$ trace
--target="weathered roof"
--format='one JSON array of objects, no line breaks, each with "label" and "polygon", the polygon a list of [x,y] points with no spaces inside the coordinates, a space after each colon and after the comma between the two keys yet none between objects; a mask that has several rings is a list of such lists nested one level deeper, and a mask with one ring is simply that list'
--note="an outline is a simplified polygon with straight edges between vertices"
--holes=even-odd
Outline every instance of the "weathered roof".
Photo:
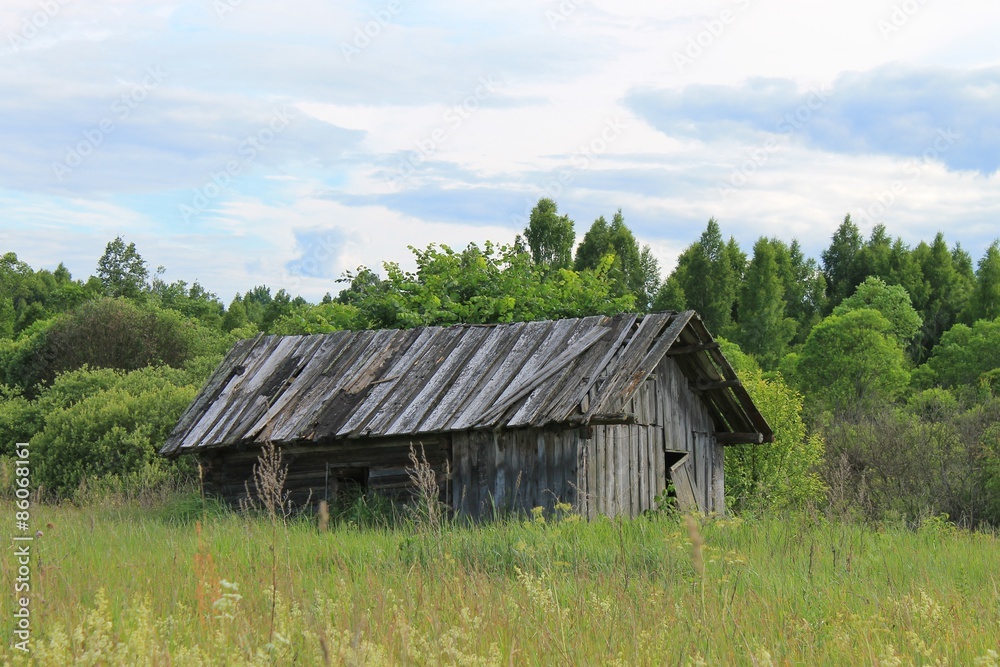
[{"label": "weathered roof", "polygon": [[615,418],[665,354],[671,354],[710,409],[722,442],[766,442],[774,439],[771,431],[694,311],[680,313],[606,316],[495,325],[464,325],[397,330],[344,331],[306,336],[262,336],[237,342],[181,418],[160,452],[167,455],[240,443],[300,443],[335,438],[401,436],[473,429],[513,428],[557,424],[578,425]]}]

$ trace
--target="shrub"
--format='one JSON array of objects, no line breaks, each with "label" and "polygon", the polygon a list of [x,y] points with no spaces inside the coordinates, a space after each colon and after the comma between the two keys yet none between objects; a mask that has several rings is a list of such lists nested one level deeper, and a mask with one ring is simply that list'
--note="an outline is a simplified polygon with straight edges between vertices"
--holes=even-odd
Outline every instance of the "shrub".
[{"label": "shrub", "polygon": [[125,374],[104,370],[81,370],[61,377],[38,401],[52,407],[45,419],[45,426],[32,442],[37,457],[36,480],[59,497],[71,497],[86,479],[113,479],[125,487],[148,486],[162,483],[189,470],[190,462],[168,462],[156,454],[183,411],[194,397],[197,390],[184,371],[165,367],[149,367]]},{"label": "shrub", "polygon": [[51,383],[58,374],[88,365],[93,368],[110,368],[128,371],[162,363],[176,368],[196,357],[224,351],[228,341],[221,333],[212,331],[174,311],[140,307],[126,300],[106,298],[87,302],[70,313],[25,332],[12,348],[6,349],[4,355],[4,378],[8,384],[15,384],[27,390]]},{"label": "shrub", "polygon": [[803,400],[801,395],[787,385],[779,373],[767,378],[754,360],[741,352],[735,344],[720,339],[726,357],[734,367],[747,391],[775,433],[775,441],[770,444],[726,447],[725,462],[726,499],[736,511],[750,511],[788,509],[822,501],[826,489],[817,472],[824,455],[824,442],[817,434],[809,434],[802,418]]}]

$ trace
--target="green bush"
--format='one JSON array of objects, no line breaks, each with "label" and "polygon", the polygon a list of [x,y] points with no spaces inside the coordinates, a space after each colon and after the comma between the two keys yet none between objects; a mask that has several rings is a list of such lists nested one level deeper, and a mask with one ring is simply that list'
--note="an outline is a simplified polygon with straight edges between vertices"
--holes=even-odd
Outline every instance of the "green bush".
[{"label": "green bush", "polygon": [[40,429],[43,422],[43,417],[39,408],[31,401],[24,397],[19,389],[0,385],[0,456],[12,456],[17,442],[29,442],[31,437]]},{"label": "green bush", "polygon": [[220,332],[211,330],[175,311],[139,306],[124,299],[105,298],[86,302],[72,312],[29,328],[13,345],[7,344],[0,353],[4,382],[31,391],[51,383],[58,374],[88,365],[93,368],[110,368],[128,371],[162,363],[176,368],[197,357],[223,353],[229,344],[229,338]]},{"label": "green bush", "polygon": [[736,511],[769,511],[803,507],[823,500],[826,489],[817,472],[824,455],[824,442],[818,435],[809,433],[802,418],[803,400],[801,395],[785,383],[781,375],[776,373],[767,378],[752,358],[742,353],[736,344],[720,339],[724,354],[734,367],[743,385],[775,433],[775,442],[768,444],[727,447],[724,460],[727,503]]},{"label": "green bush", "polygon": [[[168,462],[156,454],[183,411],[195,396],[197,389],[184,371],[161,366],[147,368],[125,374],[104,370],[82,370],[62,376],[38,401],[51,407],[45,416],[45,426],[32,442],[36,458],[35,480],[58,497],[71,497],[85,480],[113,479],[128,488],[160,484],[186,472],[190,462]],[[109,383],[111,376],[117,376],[117,381]]]},{"label": "green bush", "polygon": [[931,386],[958,387],[964,385],[976,387],[984,380],[990,380],[989,372],[1000,367],[1000,318],[993,320],[979,320],[970,327],[964,324],[957,324],[945,333],[938,344],[933,350],[931,358],[915,374],[914,383],[927,387]]}]

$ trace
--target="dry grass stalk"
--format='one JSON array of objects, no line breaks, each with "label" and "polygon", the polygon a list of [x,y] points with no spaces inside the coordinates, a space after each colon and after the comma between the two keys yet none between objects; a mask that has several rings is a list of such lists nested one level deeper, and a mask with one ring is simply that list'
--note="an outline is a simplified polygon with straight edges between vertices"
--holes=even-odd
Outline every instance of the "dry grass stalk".
[{"label": "dry grass stalk", "polygon": [[[418,524],[436,532],[441,528],[445,514],[446,507],[439,501],[440,489],[437,479],[437,474],[427,460],[423,446],[421,443],[419,458],[412,442],[409,451],[409,458],[413,467],[405,469],[414,488],[417,500],[417,508]],[[445,474],[446,478],[450,477],[450,468],[446,462]]]},{"label": "dry grass stalk", "polygon": [[246,498],[240,500],[240,509],[245,512],[262,508],[270,519],[271,527],[271,542],[270,546],[272,583],[271,588],[271,605],[269,631],[269,642],[273,642],[277,599],[277,529],[279,522],[284,526],[291,513],[292,507],[288,492],[284,487],[288,474],[288,466],[283,463],[281,454],[271,441],[264,445],[253,470],[254,495],[250,494],[249,484],[245,482]]}]

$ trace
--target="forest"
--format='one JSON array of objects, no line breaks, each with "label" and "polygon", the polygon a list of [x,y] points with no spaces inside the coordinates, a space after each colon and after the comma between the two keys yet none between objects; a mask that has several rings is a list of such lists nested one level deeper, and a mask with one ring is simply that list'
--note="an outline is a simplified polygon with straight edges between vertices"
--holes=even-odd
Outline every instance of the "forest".
[{"label": "forest", "polygon": [[353,329],[506,322],[629,312],[696,309],[717,339],[778,436],[773,446],[727,448],[726,494],[733,513],[748,515],[812,507],[859,519],[919,521],[940,516],[965,527],[1000,526],[1000,242],[994,241],[978,259],[940,234],[913,247],[878,224],[866,238],[847,215],[818,259],[806,257],[797,241],[762,237],[745,250],[713,218],[680,256],[675,268],[665,277],[648,246],[641,247],[620,211],[596,219],[578,240],[575,223],[547,198],[533,208],[527,228],[510,244],[471,244],[459,250],[436,244],[411,249],[417,269],[410,272],[391,262],[346,273],[318,304],[261,284],[225,302],[197,282],[165,282],[163,269],[151,270],[135,245],[120,237],[110,241],[89,278],[74,278],[61,263],[55,270],[31,268],[10,251],[0,258],[0,472],[4,497],[12,497],[14,443],[31,442],[33,479],[43,499],[82,502],[96,493],[138,494],[189,485],[197,478],[189,463],[163,461],[156,452],[189,402],[233,342],[259,333],[301,334]]}]

